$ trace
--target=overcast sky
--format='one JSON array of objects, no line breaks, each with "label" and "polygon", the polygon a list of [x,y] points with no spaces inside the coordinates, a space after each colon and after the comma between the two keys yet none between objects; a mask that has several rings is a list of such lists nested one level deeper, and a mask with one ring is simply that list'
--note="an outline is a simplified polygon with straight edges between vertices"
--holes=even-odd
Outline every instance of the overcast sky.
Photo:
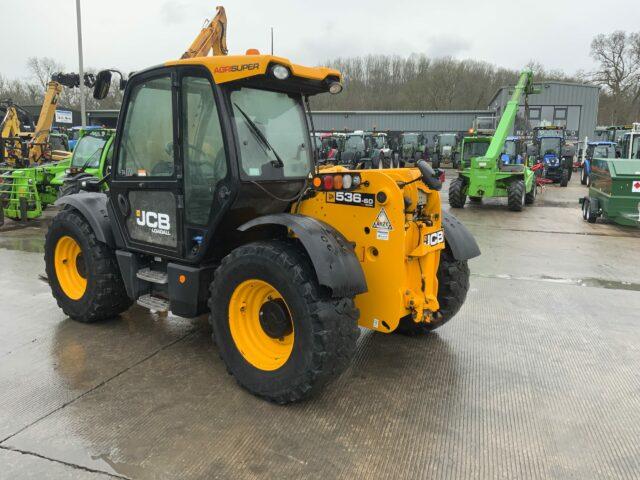
[{"label": "overcast sky", "polygon": [[[589,45],[593,34],[619,30],[640,31],[640,0],[444,0],[344,1],[340,2],[296,0],[230,0],[225,3],[229,24],[227,39],[230,53],[241,53],[250,47],[269,52],[269,27],[275,28],[275,53],[298,63],[317,65],[329,58],[378,53],[408,55],[413,53],[483,60],[505,67],[521,68],[530,60],[540,61],[548,69],[561,69],[573,74],[578,69],[589,70],[593,65],[589,55]],[[205,19],[214,16],[216,3],[210,0],[82,0],[82,13],[85,65],[96,68],[119,68],[126,72],[139,69],[179,57],[195,36]],[[77,69],[75,0],[0,0],[1,39],[0,74],[10,78],[27,76],[25,61],[28,56],[51,57],[63,63],[69,71]]]}]

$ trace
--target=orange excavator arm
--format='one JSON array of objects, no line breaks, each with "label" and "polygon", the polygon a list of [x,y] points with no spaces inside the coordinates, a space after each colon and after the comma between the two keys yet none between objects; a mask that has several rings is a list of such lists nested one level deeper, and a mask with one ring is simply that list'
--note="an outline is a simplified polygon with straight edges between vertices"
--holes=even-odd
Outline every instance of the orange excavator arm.
[{"label": "orange excavator arm", "polygon": [[194,40],[187,51],[180,57],[183,59],[206,56],[212,51],[213,55],[226,55],[228,51],[226,42],[227,20],[224,7],[218,5],[216,15],[212,20],[207,22],[198,35]]}]

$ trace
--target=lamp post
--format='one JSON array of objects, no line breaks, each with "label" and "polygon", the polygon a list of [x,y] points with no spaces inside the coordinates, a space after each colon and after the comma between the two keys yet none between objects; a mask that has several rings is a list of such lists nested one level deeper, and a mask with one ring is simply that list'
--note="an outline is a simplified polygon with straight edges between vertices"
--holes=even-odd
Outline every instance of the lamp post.
[{"label": "lamp post", "polygon": [[77,33],[78,43],[79,72],[80,80],[80,86],[79,84],[80,92],[81,118],[81,126],[86,127],[86,118],[85,95],[83,64],[82,32],[81,21],[81,11],[80,0],[76,0]]}]

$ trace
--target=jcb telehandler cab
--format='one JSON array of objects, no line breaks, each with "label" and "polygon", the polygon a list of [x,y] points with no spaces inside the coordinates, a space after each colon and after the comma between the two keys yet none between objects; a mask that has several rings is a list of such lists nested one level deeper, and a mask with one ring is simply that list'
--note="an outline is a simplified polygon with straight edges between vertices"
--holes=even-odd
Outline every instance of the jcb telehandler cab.
[{"label": "jcb telehandler cab", "polygon": [[[439,184],[428,164],[420,163],[420,168],[354,171],[337,166],[318,173],[314,168],[310,130],[304,106],[305,96],[342,89],[340,72],[331,69],[302,67],[277,56],[255,55],[202,57],[175,61],[134,74],[127,82],[116,133],[108,191],[68,195],[59,200],[64,209],[55,217],[46,236],[45,257],[47,276],[58,305],[73,319],[90,323],[118,315],[135,302],[151,309],[188,317],[209,313],[214,338],[221,357],[238,382],[250,392],[277,403],[289,403],[304,398],[347,367],[355,351],[358,325],[385,333],[400,331],[412,334],[433,330],[453,317],[464,302],[469,285],[468,259],[480,254],[476,242],[460,222],[441,211]],[[99,74],[95,89],[105,92]]]}]

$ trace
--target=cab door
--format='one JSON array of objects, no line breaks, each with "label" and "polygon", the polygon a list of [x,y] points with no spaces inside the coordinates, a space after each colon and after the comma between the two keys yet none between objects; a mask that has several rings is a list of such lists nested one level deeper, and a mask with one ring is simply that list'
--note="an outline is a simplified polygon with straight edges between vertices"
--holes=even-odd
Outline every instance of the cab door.
[{"label": "cab door", "polygon": [[179,159],[177,115],[177,72],[171,68],[159,68],[132,78],[125,94],[117,132],[110,195],[111,208],[114,213],[128,249],[179,258],[182,249],[183,234],[181,230],[183,199],[180,183],[182,175]]}]

